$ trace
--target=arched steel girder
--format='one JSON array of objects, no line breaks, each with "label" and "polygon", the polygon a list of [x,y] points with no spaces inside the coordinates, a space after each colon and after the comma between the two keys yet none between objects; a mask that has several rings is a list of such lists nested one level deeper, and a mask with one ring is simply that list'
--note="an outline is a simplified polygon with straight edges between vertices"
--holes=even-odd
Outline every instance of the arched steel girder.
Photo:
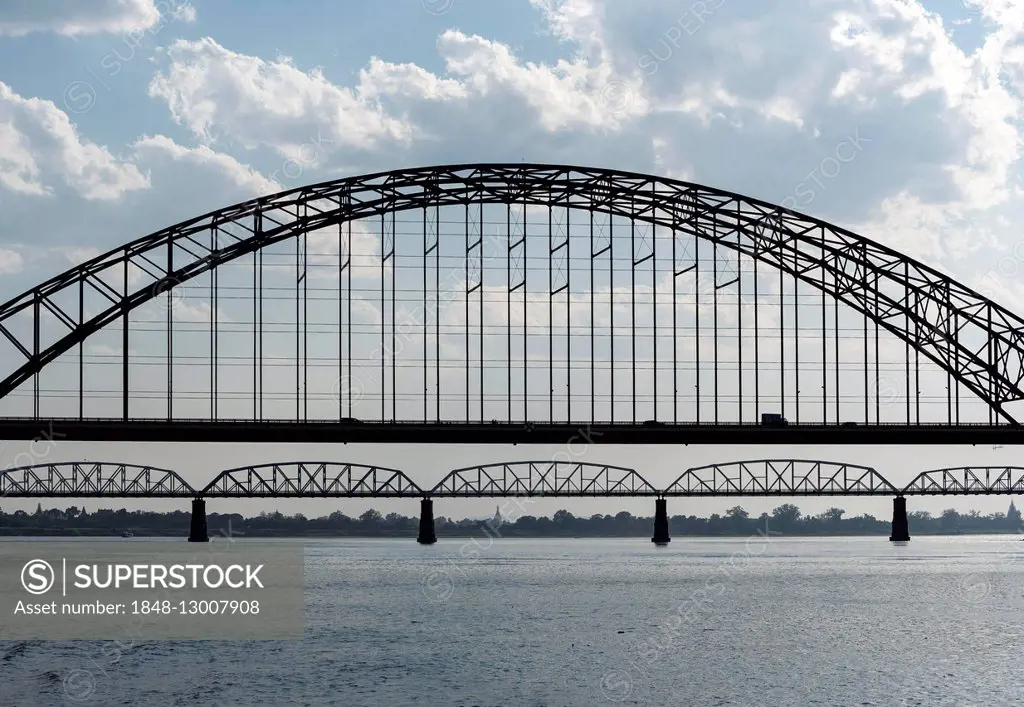
[{"label": "arched steel girder", "polygon": [[224,497],[402,497],[423,496],[423,491],[401,471],[383,467],[336,462],[289,462],[240,467],[223,471],[198,494],[205,498]]},{"label": "arched steel girder", "polygon": [[902,495],[964,495],[987,494],[1024,494],[1024,467],[981,467],[967,466],[969,467],[946,468],[926,471],[921,473],[902,490]]},{"label": "arched steel girder", "polygon": [[64,463],[39,464],[6,470],[0,476],[0,496],[13,497],[52,497],[75,498],[98,497],[130,497],[187,498],[196,496],[195,490],[174,471],[152,467],[108,462],[68,462]]},{"label": "arched steel girder", "polygon": [[428,496],[445,497],[551,496],[568,497],[593,496],[658,496],[659,492],[633,469],[592,463],[545,461],[518,461],[475,466],[453,470],[429,492]]},{"label": "arched steel girder", "polygon": [[[296,235],[352,220],[430,206],[513,203],[577,208],[629,218],[686,233],[759,260],[827,293],[904,341],[989,405],[997,419],[1017,425],[1017,420],[1002,406],[1024,398],[1024,319],[934,269],[850,231],[767,202],[682,181],[634,173],[584,167],[528,164],[470,164],[407,169],[353,177],[290,190],[208,213],[131,242],[69,270],[0,305],[0,334],[8,338],[26,359],[0,381],[1,399],[73,346],[157,296],[220,265]],[[111,306],[84,321],[77,321],[60,308],[57,293],[87,284],[106,295]],[[153,276],[154,282],[126,294],[118,293],[97,276],[107,268],[130,264]],[[44,309],[58,318],[69,332],[46,345],[39,341],[39,321]],[[21,312],[29,312],[35,323],[33,342],[22,343],[6,325]],[[228,235],[229,244],[204,245],[195,235],[212,230]],[[179,267],[174,257],[178,245],[193,258]]]},{"label": "arched steel girder", "polygon": [[900,491],[871,467],[829,461],[769,459],[761,460],[737,461],[689,468],[665,490],[664,496],[759,496],[898,495]]}]

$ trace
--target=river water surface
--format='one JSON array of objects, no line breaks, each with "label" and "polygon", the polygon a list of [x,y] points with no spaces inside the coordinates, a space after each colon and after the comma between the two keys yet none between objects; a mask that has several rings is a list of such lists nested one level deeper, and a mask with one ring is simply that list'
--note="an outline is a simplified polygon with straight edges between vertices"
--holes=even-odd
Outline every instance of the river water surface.
[{"label": "river water surface", "polygon": [[448,539],[426,548],[410,540],[287,541],[306,554],[307,635],[302,642],[136,642],[112,651],[111,642],[0,642],[0,704],[16,706],[63,705],[259,705],[430,706],[776,705],[1024,705],[1024,683],[1019,672],[1024,624],[1024,543],[1016,536],[920,537],[898,546],[881,537],[813,539],[759,534],[749,538],[712,539],[674,538],[670,546],[656,549],[647,539]]}]

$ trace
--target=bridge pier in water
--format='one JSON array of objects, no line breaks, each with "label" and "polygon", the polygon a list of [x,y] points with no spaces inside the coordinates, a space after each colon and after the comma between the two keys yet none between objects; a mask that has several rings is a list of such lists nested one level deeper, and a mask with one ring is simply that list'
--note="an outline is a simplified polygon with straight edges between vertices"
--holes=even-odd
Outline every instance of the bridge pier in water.
[{"label": "bridge pier in water", "polygon": [[906,498],[902,496],[897,496],[893,502],[893,516],[892,520],[890,541],[897,542],[910,541],[909,528],[906,507]]},{"label": "bridge pier in water", "polygon": [[192,512],[190,526],[189,542],[209,542],[205,503],[205,500],[196,498],[192,502]]},{"label": "bridge pier in water", "polygon": [[421,544],[432,544],[436,543],[437,539],[435,531],[432,500],[426,498],[421,500],[421,512],[417,542]]},{"label": "bridge pier in water", "polygon": [[656,509],[654,525],[654,534],[651,541],[656,545],[661,546],[666,545],[670,542],[667,511],[667,500],[659,497],[656,501]]}]

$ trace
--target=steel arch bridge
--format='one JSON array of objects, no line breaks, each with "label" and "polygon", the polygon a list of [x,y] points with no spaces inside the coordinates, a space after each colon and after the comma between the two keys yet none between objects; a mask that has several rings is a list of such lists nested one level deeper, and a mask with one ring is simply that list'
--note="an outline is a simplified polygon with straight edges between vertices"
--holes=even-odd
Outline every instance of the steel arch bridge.
[{"label": "steel arch bridge", "polygon": [[0,475],[0,497],[38,498],[45,497],[78,498],[100,497],[107,498],[194,498],[198,493],[174,471],[152,467],[108,462],[67,462],[38,464],[5,470]]},{"label": "steel arch bridge", "polygon": [[[347,178],[295,189],[214,211],[124,244],[47,280],[0,305],[0,438],[32,438],[50,421],[70,440],[345,442],[561,442],[587,434],[594,443],[760,442],[1020,443],[1024,393],[1024,319],[939,271],[848,230],[764,201],[682,181],[615,170],[536,164],[467,164],[399,170]],[[762,413],[779,413],[789,425],[769,428],[759,424]]]}]

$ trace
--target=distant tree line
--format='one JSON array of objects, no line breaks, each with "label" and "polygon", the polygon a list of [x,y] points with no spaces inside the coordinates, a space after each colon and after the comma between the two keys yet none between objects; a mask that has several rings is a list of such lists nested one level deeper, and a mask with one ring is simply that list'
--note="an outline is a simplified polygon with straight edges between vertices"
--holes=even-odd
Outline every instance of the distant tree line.
[{"label": "distant tree line", "polygon": [[[815,516],[803,515],[796,505],[788,503],[755,517],[738,505],[721,514],[704,517],[678,515],[670,517],[670,531],[673,535],[710,536],[750,535],[767,527],[776,532],[792,535],[888,535],[891,521],[866,515],[847,517],[843,509],[831,508]],[[188,536],[190,513],[183,511],[162,512],[101,509],[90,512],[77,506],[45,510],[39,505],[34,513],[20,511],[0,512],[0,535],[57,535],[110,536],[128,532],[140,536]],[[371,509],[354,518],[339,511],[315,518],[271,512],[248,517],[237,514],[208,513],[210,536],[226,534],[260,537],[412,537],[417,533],[419,518],[390,513],[386,515]],[[567,510],[558,510],[551,518],[526,515],[500,520],[434,518],[438,536],[468,536],[483,532],[509,537],[625,537],[650,536],[654,517],[637,517],[625,511],[612,515],[575,516]],[[1012,502],[1007,513],[982,515],[975,511],[962,514],[950,508],[935,516],[921,510],[909,514],[911,534],[1023,533],[1021,515]]]}]

